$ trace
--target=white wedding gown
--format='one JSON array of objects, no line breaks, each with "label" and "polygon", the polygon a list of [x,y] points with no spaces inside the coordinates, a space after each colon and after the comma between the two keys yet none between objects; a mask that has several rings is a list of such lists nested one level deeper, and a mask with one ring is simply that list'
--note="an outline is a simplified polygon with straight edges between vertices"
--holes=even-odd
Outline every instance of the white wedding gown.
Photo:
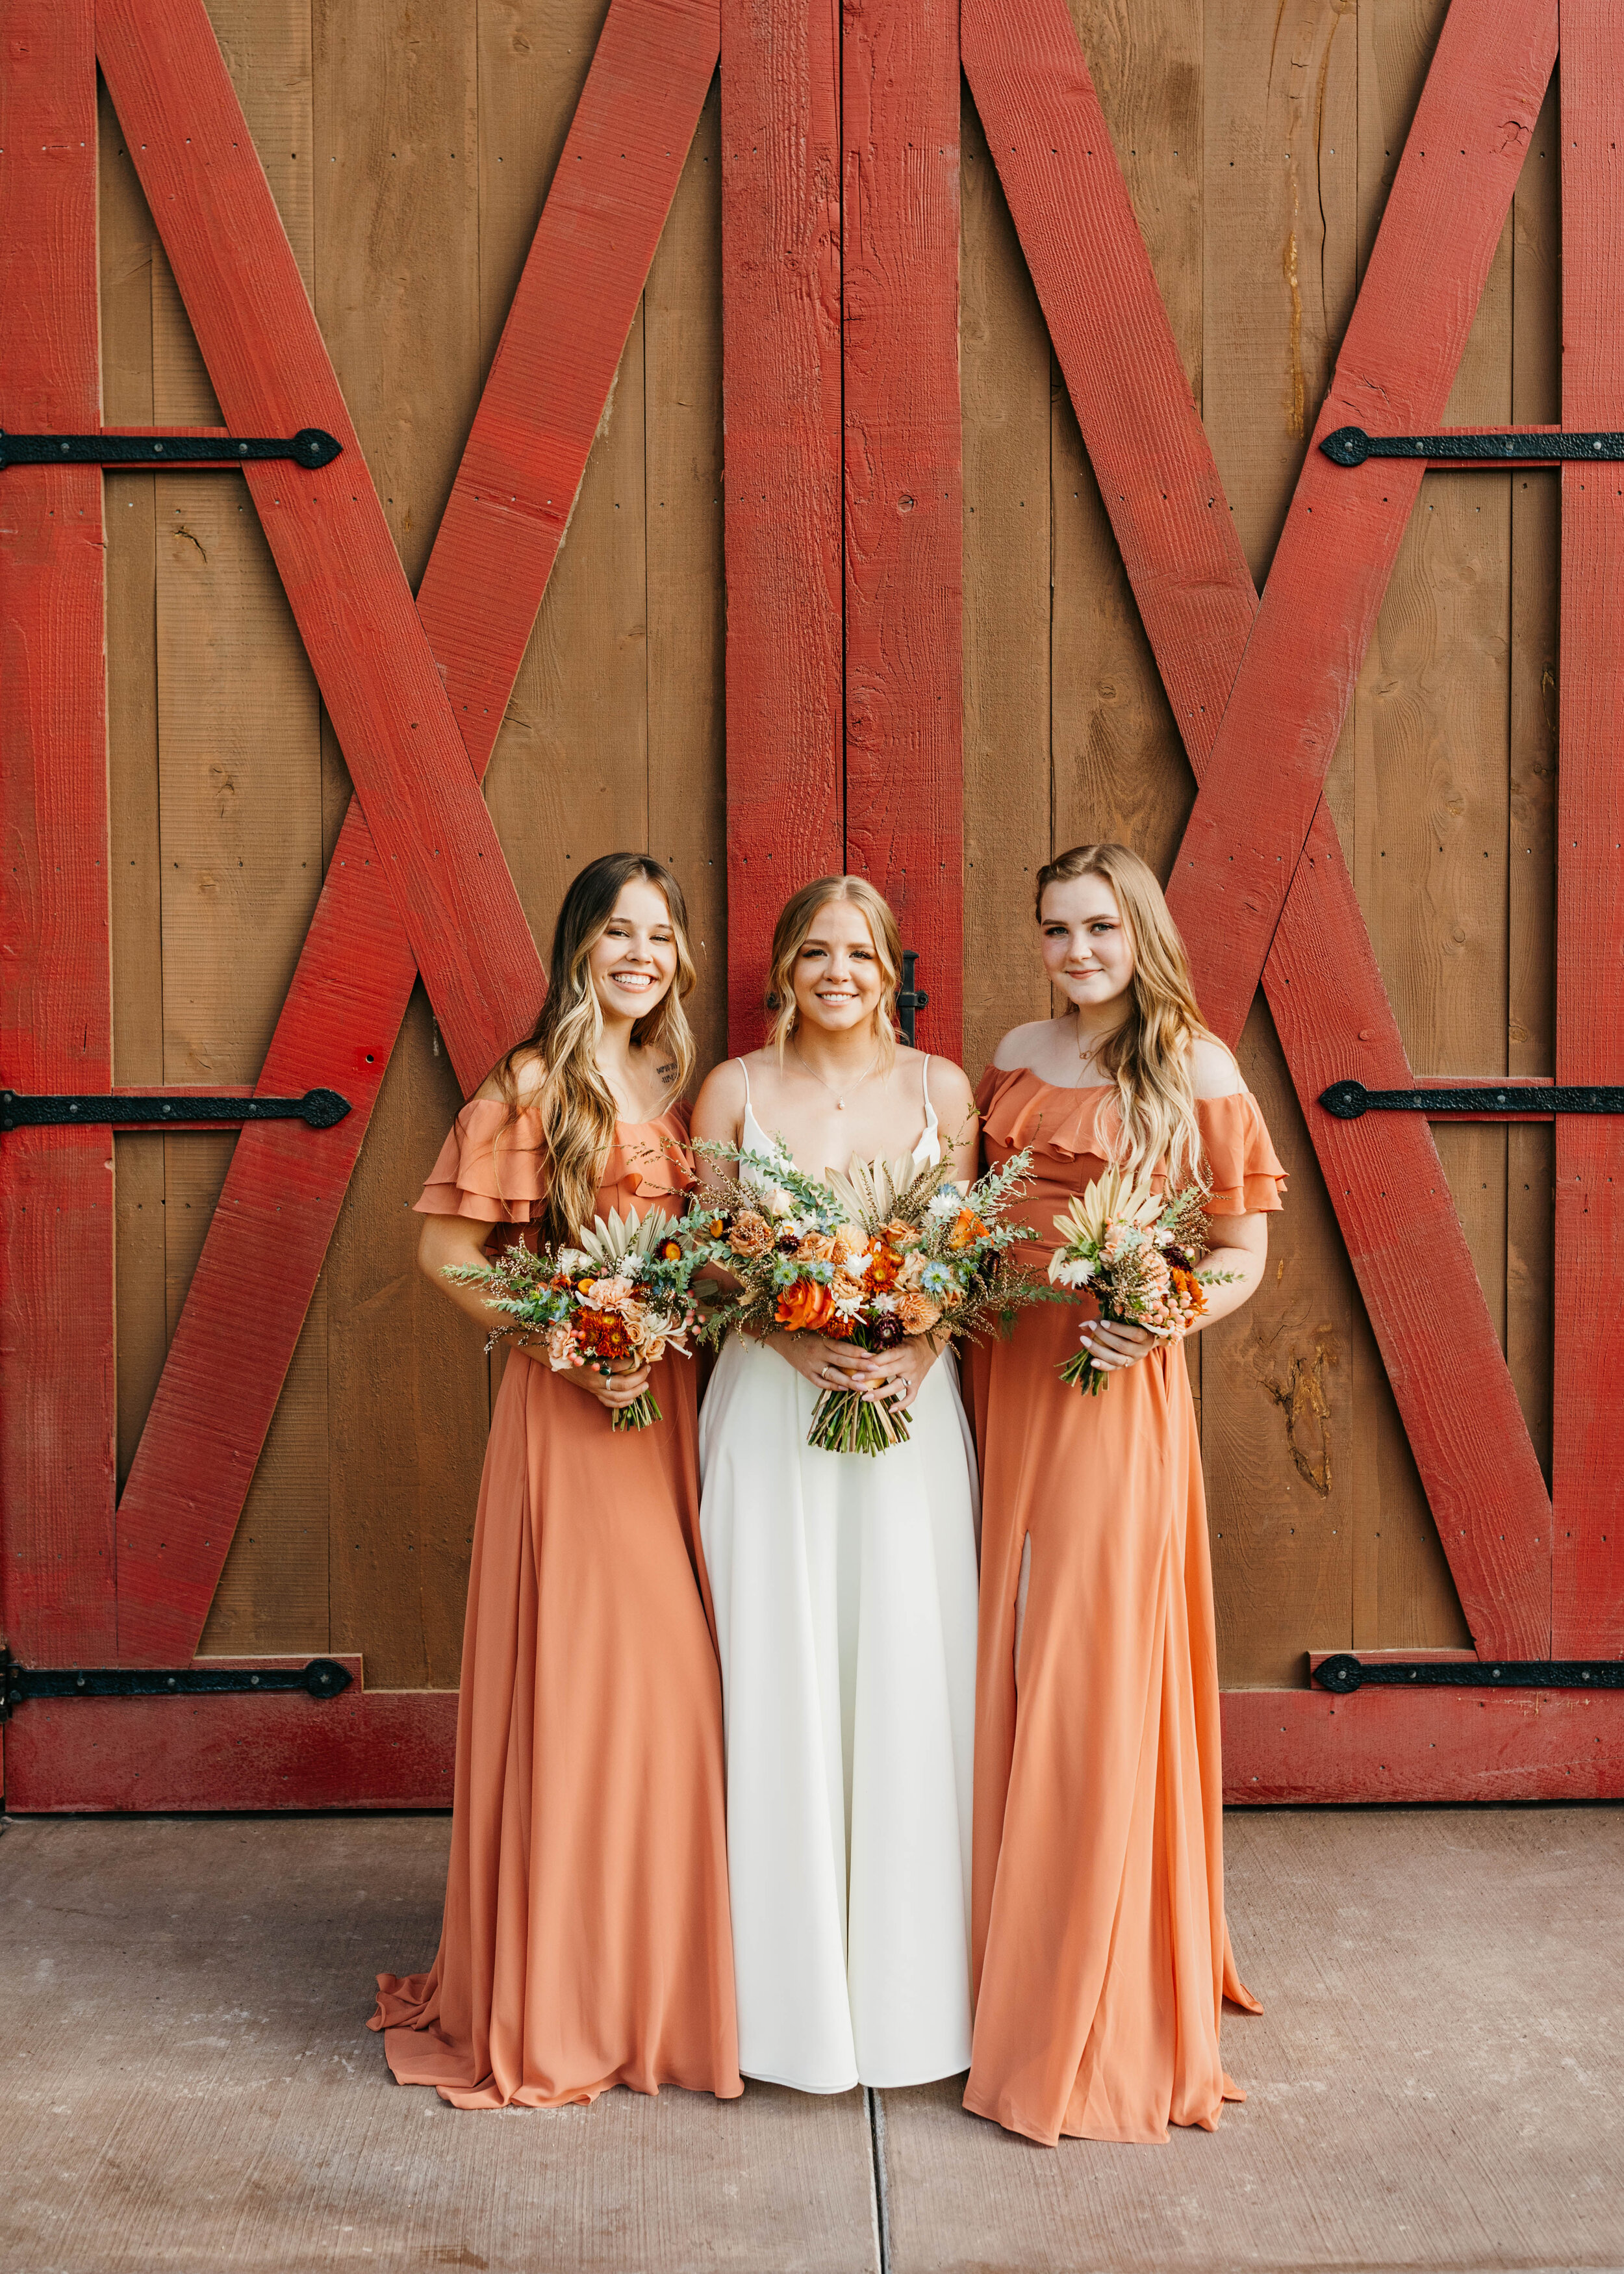
[{"label": "white wedding gown", "polygon": [[[971,2050],[969,1909],[977,1587],[974,1452],[951,1354],[933,1366],[909,1414],[911,1440],[876,1457],[818,1451],[805,1442],[818,1393],[774,1351],[734,1336],[725,1347],[701,1412],[702,1536],[716,1612],[724,1688],[729,1864],[741,2070],[754,2077],[816,2092],[914,2085],[966,2069]],[[941,1157],[936,1116],[926,1094],[926,1127],[914,1156],[920,1165]],[[771,1149],[747,1101],[741,1143],[758,1153]]]}]

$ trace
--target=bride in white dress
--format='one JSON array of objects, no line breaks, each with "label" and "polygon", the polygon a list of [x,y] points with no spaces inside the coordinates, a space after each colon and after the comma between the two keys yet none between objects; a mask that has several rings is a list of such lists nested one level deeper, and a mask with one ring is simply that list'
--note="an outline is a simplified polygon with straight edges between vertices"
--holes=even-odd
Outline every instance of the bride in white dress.
[{"label": "bride in white dress", "polygon": [[[916,1338],[874,1356],[819,1337],[774,1335],[763,1342],[729,1338],[701,1410],[702,1534],[716,1615],[724,1687],[729,1859],[741,2070],[808,2092],[913,2085],[964,2071],[971,2056],[969,1901],[977,1598],[974,1465],[953,1360]],[[798,1164],[816,1174],[876,1156],[939,1160],[945,1133],[964,1184],[977,1173],[974,1095],[959,1066],[897,1044],[891,1023],[901,960],[893,913],[865,878],[828,877],[794,895],[775,930],[769,1000],[775,1024],[767,1046],[710,1074],[694,1110],[694,1136],[763,1153],[780,1138]],[[806,1436],[821,1391],[850,1385],[879,1391],[908,1413],[911,1440],[876,1457],[811,1449]]]}]

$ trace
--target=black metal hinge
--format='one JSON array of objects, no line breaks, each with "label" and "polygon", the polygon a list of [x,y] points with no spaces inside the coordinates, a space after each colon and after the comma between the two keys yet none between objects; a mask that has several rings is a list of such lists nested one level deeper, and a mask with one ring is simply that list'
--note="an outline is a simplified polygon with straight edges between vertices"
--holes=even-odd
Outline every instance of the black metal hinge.
[{"label": "black metal hinge", "polygon": [[0,1649],[0,1721],[22,1703],[42,1698],[174,1697],[236,1693],[282,1693],[302,1690],[318,1700],[334,1698],[351,1683],[352,1675],[340,1662],[326,1658],[313,1659],[302,1668],[247,1669],[193,1667],[175,1669],[124,1668],[44,1668],[17,1666],[8,1650]]},{"label": "black metal hinge", "polygon": [[1624,1088],[1595,1086],[1515,1085],[1502,1088],[1472,1086],[1370,1090],[1355,1080],[1335,1082],[1320,1094],[1319,1103],[1337,1118],[1356,1119],[1369,1111],[1413,1111],[1433,1116],[1449,1113],[1611,1114],[1624,1112]]},{"label": "black metal hinge", "polygon": [[1345,426],[1325,437],[1319,448],[1339,467],[1355,468],[1371,458],[1432,461],[1467,466],[1530,462],[1603,462],[1624,459],[1624,433],[1509,429],[1489,433],[1447,432],[1428,435],[1372,436],[1359,426]]},{"label": "black metal hinge", "polygon": [[903,951],[903,985],[895,1000],[904,1039],[911,1048],[915,1044],[915,1019],[917,1012],[929,1005],[929,995],[919,990],[914,982],[919,956],[916,951]]},{"label": "black metal hinge", "polygon": [[0,470],[15,465],[86,464],[138,467],[160,471],[181,465],[222,465],[247,461],[292,460],[309,469],[326,466],[341,455],[342,445],[327,431],[307,427],[287,438],[239,438],[223,434],[14,434],[0,430]]},{"label": "black metal hinge", "polygon": [[1503,1089],[1473,1087],[1416,1088],[1391,1090],[1370,1090],[1355,1080],[1336,1081],[1320,1095],[1319,1102],[1333,1117],[1355,1120],[1368,1111],[1413,1111],[1433,1116],[1449,1113],[1570,1114],[1601,1115],[1624,1113],[1624,1088],[1541,1085],[1509,1086]]},{"label": "black metal hinge", "polygon": [[1624,1689],[1624,1660],[1557,1661],[1520,1660],[1447,1660],[1364,1662],[1350,1653],[1327,1656],[1313,1670],[1313,1679],[1322,1689],[1346,1696],[1364,1685],[1553,1689]]},{"label": "black metal hinge", "polygon": [[27,1126],[109,1125],[121,1126],[204,1122],[222,1124],[298,1119],[312,1129],[332,1128],[352,1111],[350,1102],[332,1089],[314,1088],[298,1098],[177,1096],[171,1093],[120,1096],[42,1096],[0,1090],[0,1132]]}]

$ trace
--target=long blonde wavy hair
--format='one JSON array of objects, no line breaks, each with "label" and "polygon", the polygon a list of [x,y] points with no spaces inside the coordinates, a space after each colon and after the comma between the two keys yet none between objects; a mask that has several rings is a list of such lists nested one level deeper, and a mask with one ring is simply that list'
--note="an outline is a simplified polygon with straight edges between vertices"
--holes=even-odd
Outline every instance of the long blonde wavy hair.
[{"label": "long blonde wavy hair", "polygon": [[770,1022],[767,1044],[777,1050],[780,1064],[800,1019],[793,987],[793,967],[822,908],[832,902],[847,902],[861,908],[866,918],[884,981],[882,999],[875,1018],[882,1068],[888,1073],[895,1061],[895,1010],[901,983],[902,954],[899,927],[889,904],[868,879],[859,875],[831,875],[815,879],[795,892],[779,913],[771,945],[765,1003]]},{"label": "long blonde wavy hair", "polygon": [[1101,1070],[1116,1085],[1120,1125],[1116,1162],[1134,1178],[1164,1166],[1169,1187],[1207,1182],[1196,1107],[1192,1047],[1197,1039],[1213,1039],[1196,1005],[1186,950],[1156,877],[1139,855],[1120,843],[1106,842],[1072,847],[1038,872],[1034,913],[1042,922],[1044,894],[1050,886],[1087,876],[1100,877],[1112,887],[1135,960],[1127,1015],[1098,1051]]},{"label": "long blonde wavy hair", "polygon": [[[590,862],[574,879],[561,905],[553,937],[547,995],[532,1033],[500,1060],[494,1073],[508,1114],[497,1138],[499,1168],[501,1141],[523,1111],[538,1112],[546,1160],[545,1230],[550,1240],[571,1241],[594,1220],[597,1194],[618,1125],[617,1103],[596,1062],[604,1019],[588,966],[591,951],[609,924],[622,889],[631,881],[646,880],[663,895],[678,952],[676,977],[659,1002],[632,1028],[634,1047],[654,1046],[677,1065],[673,1096],[680,1094],[694,1066],[695,1047],[684,1005],[697,977],[688,946],[686,901],[674,875],[659,861],[638,853],[614,853]],[[520,1101],[516,1070],[531,1058],[540,1060],[540,1091]]]}]

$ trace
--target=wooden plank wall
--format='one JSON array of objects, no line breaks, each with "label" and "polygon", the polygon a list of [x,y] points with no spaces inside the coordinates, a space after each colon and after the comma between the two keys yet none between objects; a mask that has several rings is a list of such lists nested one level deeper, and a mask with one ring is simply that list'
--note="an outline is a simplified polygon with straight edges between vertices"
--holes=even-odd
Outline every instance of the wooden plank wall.
[{"label": "wooden plank wall", "polygon": [[[1266,574],[1444,13],[1443,0],[1287,0],[1283,11],[1236,0],[1155,0],[1127,17],[1101,0],[1070,2],[1253,575]],[[1419,1073],[1551,1072],[1557,546],[1554,476],[1428,477],[1333,772],[1328,796],[1412,1062]],[[1027,921],[1032,876],[1049,851],[1090,837],[1124,837],[1166,874],[1193,786],[1071,415],[979,127],[965,119],[966,727],[966,1052],[974,1072],[1007,1025],[1044,1006]],[[1464,1644],[1464,1625],[1266,1008],[1255,1005],[1242,1056],[1292,1178],[1265,1289],[1237,1321],[1202,1339],[1199,1375],[1225,1683],[1264,1685],[1300,1680],[1304,1646],[1321,1634],[1342,1647]],[[1550,1448],[1551,1130],[1485,1126],[1440,1131],[1444,1161],[1542,1461]],[[1555,420],[1559,358],[1555,117],[1547,103],[1448,413],[1451,423]]]},{"label": "wooden plank wall", "polygon": [[[412,583],[420,574],[605,14],[604,0],[443,7],[415,32],[397,10],[269,0],[213,0],[214,20]],[[286,988],[350,789],[241,478],[226,473],[109,483],[117,1079],[252,1080]],[[718,124],[713,89],[492,766],[488,794],[534,934],[545,944],[570,874],[605,849],[643,845],[673,862],[690,899],[702,979],[692,1013],[706,1064],[724,1048],[726,944],[722,776]],[[412,1201],[461,1099],[422,988],[417,989],[204,1638],[206,1652],[334,1649],[364,1653],[370,1686],[451,1686],[457,1679],[463,1585],[492,1381],[477,1344],[415,1270]],[[127,1468],[233,1140],[119,1139],[120,1458]],[[102,297],[114,319],[104,350],[109,421],[213,417],[198,355],[104,93],[102,120]]]},{"label": "wooden plank wall", "polygon": [[[355,0],[209,0],[410,576],[417,581],[589,61],[605,0],[449,0],[422,22]],[[348,797],[348,783],[238,476],[108,481],[116,1078],[252,1080]],[[1438,30],[1444,0],[1146,0],[1071,2],[1253,573],[1268,561]],[[727,977],[723,679],[720,113],[713,88],[491,767],[489,802],[538,940],[580,863],[615,844],[644,844],[673,862],[690,897],[702,976],[695,1013],[703,1065],[726,1049]],[[972,104],[961,114],[966,1063],[977,1074],[1003,1028],[1044,1008],[1029,916],[1033,876],[1053,850],[1090,836],[1125,837],[1166,873],[1193,787]],[[1428,477],[1333,772],[1329,797],[1414,1065],[1423,1073],[1551,1071],[1557,541],[1554,476]],[[370,1685],[450,1685],[491,1379],[469,1336],[415,1271],[410,1205],[458,1101],[455,1079],[418,990],[210,1622],[207,1649],[362,1652]],[[1264,1293],[1199,1350],[1225,1679],[1234,1685],[1295,1681],[1305,1646],[1460,1644],[1464,1628],[1267,1013],[1257,1007],[1243,1052],[1293,1181]],[[1549,1460],[1552,1133],[1533,1127],[1447,1130],[1443,1156],[1542,1458]],[[196,1136],[117,1140],[120,1461],[127,1466],[232,1140]],[[1458,422],[1559,417],[1558,142],[1546,107],[1449,413]],[[101,120],[103,359],[109,421],[209,417],[207,383],[107,103]]]}]

